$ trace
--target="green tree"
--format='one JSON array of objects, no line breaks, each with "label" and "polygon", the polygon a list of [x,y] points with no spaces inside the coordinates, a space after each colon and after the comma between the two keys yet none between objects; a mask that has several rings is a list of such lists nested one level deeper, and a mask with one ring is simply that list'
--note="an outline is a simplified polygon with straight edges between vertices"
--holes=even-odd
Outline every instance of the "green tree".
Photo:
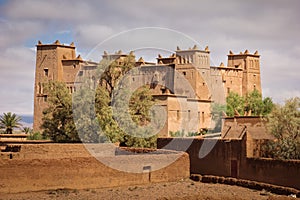
[{"label": "green tree", "polygon": [[99,64],[98,67],[96,74],[101,75],[100,80],[100,85],[106,89],[111,99],[113,92],[121,79],[125,74],[135,67],[135,57],[131,51],[130,54],[124,57],[111,61],[107,59],[102,59]]},{"label": "green tree", "polygon": [[147,125],[149,122],[151,117],[149,111],[154,104],[154,101],[149,89],[147,86],[143,86],[134,92],[130,99],[129,106],[130,112],[134,122],[139,124],[140,125]]},{"label": "green tree", "polygon": [[263,110],[262,115],[264,116],[268,116],[266,115],[270,114],[274,107],[274,104],[271,98],[269,97],[267,97],[263,99]]},{"label": "green tree", "polygon": [[268,129],[274,136],[276,138],[275,141],[268,142],[264,147],[265,151],[265,156],[270,157],[282,159],[300,159],[300,98],[296,97],[287,100],[283,106],[279,105],[275,105],[275,106],[268,118],[269,120]]},{"label": "green tree", "polygon": [[244,108],[247,112],[251,111],[251,114],[255,116],[259,116],[263,114],[263,110],[264,105],[262,100],[262,96],[260,92],[256,89],[251,92],[247,94],[245,102],[245,108]]},{"label": "green tree", "polygon": [[[104,59],[99,63],[98,74],[101,74],[100,80],[100,84],[96,90],[95,107],[97,116],[101,129],[109,139],[111,142],[120,142],[121,145],[137,147],[156,147],[156,136],[151,135],[152,131],[151,127],[146,127],[150,121],[150,110],[154,103],[149,87],[142,87],[133,92],[128,89],[130,87],[121,84],[128,82],[119,83],[127,72],[134,68],[135,64],[135,57],[130,53],[128,56],[116,61],[110,62]],[[126,99],[130,100],[127,102],[124,100]],[[123,130],[125,126],[127,130]]]},{"label": "green tree", "polygon": [[269,97],[262,99],[262,97],[261,93],[257,90],[253,90],[253,91],[247,94],[246,98],[245,98],[241,96],[236,93],[231,92],[226,99],[227,104],[226,109],[226,114],[231,117],[235,115],[235,110],[241,115],[243,115],[245,111],[249,113],[250,111],[252,116],[267,116],[272,110],[274,106],[272,99]]},{"label": "green tree", "polygon": [[49,138],[56,142],[76,142],[80,141],[77,133],[72,114],[72,100],[71,95],[68,91],[65,83],[59,82],[50,81],[45,84],[44,90],[48,96],[48,106],[43,112],[43,122],[41,126],[43,130],[43,136]]},{"label": "green tree", "polygon": [[150,126],[151,127],[147,127],[149,124],[151,120],[151,116],[150,112],[151,108],[155,103],[148,87],[147,86],[143,86],[135,91],[132,95],[130,99],[129,106],[129,112],[134,123],[135,123],[140,127],[135,130],[135,134],[127,134],[125,137],[125,143],[127,146],[140,147],[149,147],[153,148],[157,146],[156,145],[157,135],[152,135],[154,130],[154,128]]},{"label": "green tree", "polygon": [[245,105],[245,101],[244,97],[241,96],[236,93],[232,92],[230,92],[226,99],[226,112],[227,116],[231,116],[231,117],[235,115],[235,110],[241,115],[245,114],[244,113]]},{"label": "green tree", "polygon": [[[74,94],[73,92],[73,118],[75,121],[78,134],[82,142],[87,143],[93,143],[106,142],[102,140],[105,139],[101,134],[97,117],[95,109],[96,106],[97,108],[97,102],[95,102],[95,91],[87,84],[81,84],[82,89],[78,89]],[[102,100],[101,97],[100,100]]]},{"label": "green tree", "polygon": [[4,114],[0,116],[0,128],[4,128],[6,134],[12,134],[14,128],[19,128],[21,126],[20,121],[21,121],[21,117],[18,116],[14,113],[9,112],[7,113],[2,113]]},{"label": "green tree", "polygon": [[226,106],[221,104],[215,103],[213,103],[211,109],[212,119],[215,124],[215,126],[212,132],[216,133],[217,132],[221,132],[222,127],[222,123],[223,113],[226,113]]}]

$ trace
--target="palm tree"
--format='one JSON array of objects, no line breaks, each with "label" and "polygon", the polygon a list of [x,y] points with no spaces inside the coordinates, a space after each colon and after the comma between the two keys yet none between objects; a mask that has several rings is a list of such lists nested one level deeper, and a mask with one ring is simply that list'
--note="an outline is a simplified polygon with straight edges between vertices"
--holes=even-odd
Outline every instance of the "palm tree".
[{"label": "palm tree", "polygon": [[9,112],[7,113],[3,113],[2,117],[1,115],[0,118],[0,128],[4,128],[6,134],[12,134],[13,129],[16,128],[18,128],[22,125],[19,122],[21,121],[21,117],[18,116],[14,113]]},{"label": "palm tree", "polygon": [[28,127],[23,127],[22,131],[26,134],[28,134],[32,132],[32,129]]}]

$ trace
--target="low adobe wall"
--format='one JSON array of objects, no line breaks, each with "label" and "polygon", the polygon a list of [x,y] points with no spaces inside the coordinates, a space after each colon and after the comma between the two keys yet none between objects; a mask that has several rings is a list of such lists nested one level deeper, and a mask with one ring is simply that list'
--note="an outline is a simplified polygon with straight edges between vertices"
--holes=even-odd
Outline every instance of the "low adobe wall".
[{"label": "low adobe wall", "polygon": [[[211,175],[224,176],[234,176],[231,172],[231,160],[240,161],[242,156],[243,150],[240,140],[233,140],[227,141],[215,139],[183,138],[159,138],[157,144],[158,148],[167,148],[171,150],[177,150],[184,151],[181,146],[186,146],[186,144],[190,144],[188,148],[185,151],[189,154],[190,158],[190,172],[193,174]],[[211,151],[203,158],[199,158],[199,153],[204,141],[207,147],[203,149],[209,149],[210,145],[212,147]],[[171,142],[172,140],[172,145],[165,146]]]},{"label": "low adobe wall", "polygon": [[[300,160],[289,160],[289,161],[269,159],[259,158],[246,158],[246,136],[241,140],[204,139],[182,138],[159,138],[157,144],[158,148],[166,148],[173,150],[183,150],[182,147],[186,143],[190,144],[189,148],[185,151],[190,155],[190,170],[192,174],[212,175],[257,181],[282,186],[295,188],[300,190]],[[203,158],[199,158],[199,151],[205,140],[206,144],[216,144],[207,155]],[[165,146],[171,142],[171,140],[173,145]]]},{"label": "low adobe wall", "polygon": [[269,191],[275,194],[284,195],[289,195],[293,194],[297,196],[299,199],[300,195],[300,190],[294,189],[295,188],[284,187],[276,185],[265,183],[254,181],[249,180],[239,179],[228,177],[224,177],[209,175],[204,175],[204,176],[197,174],[192,174],[190,178],[195,181],[199,181],[205,183],[217,183],[231,185],[235,185],[252,189],[257,190],[264,190]]},{"label": "low adobe wall", "polygon": [[296,188],[300,190],[300,160],[279,160],[263,158],[245,158],[242,163],[239,169],[239,177],[243,179],[253,180],[278,185]]},{"label": "low adobe wall", "polygon": [[[144,173],[130,173],[110,168],[92,156],[86,151],[84,146],[80,144],[44,144],[42,145],[22,145],[19,153],[14,152],[12,159],[4,156],[0,159],[0,193],[12,193],[44,190],[64,188],[79,189],[111,187],[125,185],[134,185],[143,184],[151,182],[163,182],[180,180],[189,177],[189,156],[185,153],[172,152],[146,155],[124,155],[112,156],[107,155],[102,158],[108,161],[131,165],[134,165],[133,161],[139,160],[139,163],[143,162],[147,163],[151,166],[150,159],[154,162],[176,158],[175,161],[163,168],[153,171],[148,167]],[[2,155],[9,154],[9,152],[2,152]],[[143,172],[144,168],[137,172]],[[101,156],[101,152],[99,152],[98,156]]]},{"label": "low adobe wall", "polygon": [[0,142],[13,141],[26,141],[27,139],[27,134],[0,134]]}]

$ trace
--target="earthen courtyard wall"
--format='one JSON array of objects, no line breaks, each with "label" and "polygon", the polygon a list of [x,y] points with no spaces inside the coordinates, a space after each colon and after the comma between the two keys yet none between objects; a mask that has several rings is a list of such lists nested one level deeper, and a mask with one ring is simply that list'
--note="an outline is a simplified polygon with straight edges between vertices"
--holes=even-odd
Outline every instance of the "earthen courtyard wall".
[{"label": "earthen courtyard wall", "polygon": [[[185,153],[181,153],[178,159],[161,169],[154,171],[142,173],[130,173],[113,169],[105,165],[88,153],[82,144],[45,144],[41,145],[22,145],[20,153],[13,153],[14,155],[11,159],[3,154],[10,152],[2,153],[0,161],[0,193],[13,193],[31,191],[47,190],[63,188],[76,189],[85,189],[109,187],[128,185],[137,185],[152,182],[163,182],[174,181],[188,178],[190,174],[189,169],[189,156]],[[133,156],[139,161],[144,162],[146,158],[142,155],[120,155],[121,162],[126,163],[132,162]],[[168,159],[176,154],[173,153],[163,154],[147,155],[153,158],[153,160]],[[106,159],[116,159],[112,156],[107,156]]]},{"label": "earthen courtyard wall", "polygon": [[[191,174],[213,175],[217,176],[232,177],[236,178],[262,182],[282,186],[300,189],[300,160],[287,160],[289,161],[260,158],[248,158],[246,150],[247,142],[244,137],[240,140],[209,139],[191,138],[159,138],[157,144],[158,148],[166,148],[166,145],[172,143],[172,145],[168,145],[166,149],[185,151],[190,155],[190,168]],[[203,149],[209,149],[212,147],[210,152],[203,158],[199,158],[199,152],[204,142],[207,146]],[[182,148],[187,143],[192,144],[186,150]]]},{"label": "earthen courtyard wall", "polygon": [[300,190],[300,160],[278,160],[263,158],[245,158],[242,163],[242,165],[239,170],[239,177],[243,179],[252,180],[262,182],[283,186],[295,188]]}]

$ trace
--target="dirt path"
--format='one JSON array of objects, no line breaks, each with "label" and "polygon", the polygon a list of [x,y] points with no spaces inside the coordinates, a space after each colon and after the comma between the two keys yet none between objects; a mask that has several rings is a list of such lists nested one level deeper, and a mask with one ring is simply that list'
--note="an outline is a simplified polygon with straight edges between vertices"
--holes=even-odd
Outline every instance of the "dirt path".
[{"label": "dirt path", "polygon": [[12,194],[0,194],[0,200],[21,200],[30,199],[32,200],[49,199],[66,200],[64,199],[75,200],[83,200],[87,199],[92,200],[106,199],[111,200],[117,200],[126,199],[135,200],[139,199],[150,200],[177,200],[190,199],[194,200],[198,199],[215,200],[227,199],[230,200],[245,200],[251,199],[256,200],[260,199],[267,200],[275,200],[296,199],[290,197],[271,194],[265,191],[258,191],[236,186],[232,186],[219,184],[211,184],[196,182],[189,180],[183,180],[185,181],[162,183],[157,183],[145,185],[119,187],[99,189],[74,190],[70,189],[65,189],[49,191],[31,192]]}]

